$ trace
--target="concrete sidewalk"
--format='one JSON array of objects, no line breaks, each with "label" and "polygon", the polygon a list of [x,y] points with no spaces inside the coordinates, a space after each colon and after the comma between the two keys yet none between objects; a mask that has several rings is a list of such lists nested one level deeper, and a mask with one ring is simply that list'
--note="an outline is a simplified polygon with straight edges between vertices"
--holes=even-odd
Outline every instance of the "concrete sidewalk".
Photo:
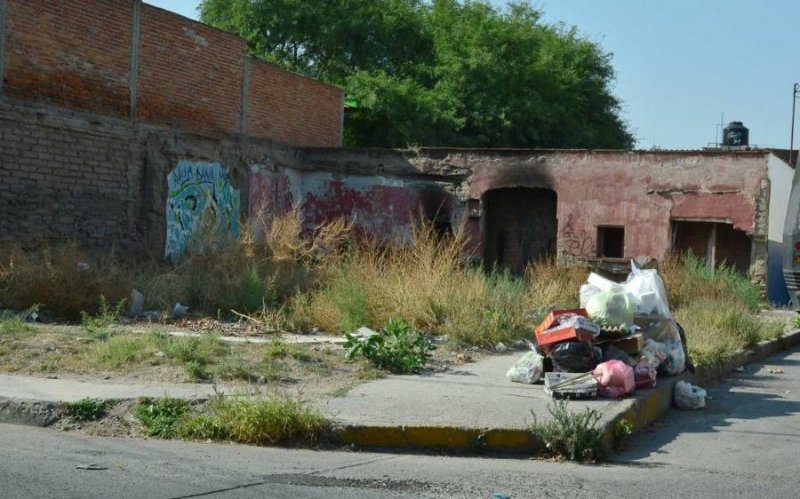
[{"label": "concrete sidewalk", "polygon": [[[330,400],[325,409],[333,418],[345,424],[358,424],[374,426],[450,426],[482,428],[528,429],[532,420],[531,411],[535,412],[539,419],[549,419],[548,405],[553,401],[544,391],[542,382],[532,385],[509,382],[505,376],[507,371],[525,352],[515,352],[486,358],[477,362],[463,365],[448,372],[424,375],[397,375],[358,386],[343,397]],[[593,408],[609,419],[618,413],[621,401],[599,398],[594,400],[568,402],[572,410],[581,410],[585,407]]]},{"label": "concrete sidewalk", "polygon": [[[317,400],[317,405],[335,424],[333,441],[358,448],[421,449],[454,452],[505,452],[534,454],[539,444],[530,431],[533,411],[540,420],[549,419],[548,405],[553,401],[544,393],[542,384],[530,385],[510,383],[504,375],[523,351],[489,357],[446,373],[412,376],[394,376],[360,385],[342,397]],[[175,384],[121,385],[102,380],[52,379],[24,376],[0,375],[0,422],[45,425],[53,423],[60,402],[73,401],[86,397],[101,399],[133,399],[143,396],[155,397],[166,396],[190,399],[205,399],[217,393],[230,394],[243,391],[243,387],[203,384]],[[589,407],[599,412],[601,419],[599,423],[609,444],[613,443],[618,421],[625,420],[637,429],[643,428],[670,409],[674,382],[687,377],[696,384],[709,382],[715,376],[701,371],[694,376],[659,378],[657,388],[639,391],[633,396],[618,400],[601,399],[569,402],[570,409],[577,412]],[[800,344],[800,332],[793,332],[778,340],[761,343],[752,350],[742,353],[727,366],[725,372],[739,365],[755,361]]]}]

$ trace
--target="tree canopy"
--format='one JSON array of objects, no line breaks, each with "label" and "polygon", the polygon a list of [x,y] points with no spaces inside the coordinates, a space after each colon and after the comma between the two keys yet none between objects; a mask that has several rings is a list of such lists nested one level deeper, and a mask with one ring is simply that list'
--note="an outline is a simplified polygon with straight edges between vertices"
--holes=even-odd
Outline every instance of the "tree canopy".
[{"label": "tree canopy", "polygon": [[504,9],[497,9],[485,0],[201,0],[201,21],[244,37],[252,55],[297,72],[343,87],[348,95],[358,101],[358,107],[347,112],[345,123],[345,143],[355,146],[403,147],[412,146],[592,148],[631,148],[634,139],[620,116],[620,101],[610,92],[614,77],[611,56],[597,44],[581,36],[576,29],[541,23],[541,13],[527,1],[512,2]]}]

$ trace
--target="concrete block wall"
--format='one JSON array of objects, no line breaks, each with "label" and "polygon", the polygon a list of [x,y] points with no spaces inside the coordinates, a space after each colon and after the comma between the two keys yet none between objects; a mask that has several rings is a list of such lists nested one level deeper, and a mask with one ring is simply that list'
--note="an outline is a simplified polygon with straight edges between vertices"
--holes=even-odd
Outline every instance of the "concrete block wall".
[{"label": "concrete block wall", "polygon": [[134,223],[132,216],[136,208],[136,187],[141,180],[138,166],[131,148],[131,129],[123,123],[99,122],[68,115],[59,116],[0,104],[0,243],[20,243],[27,246],[43,241],[78,241],[89,247],[107,247],[116,243],[124,245],[134,239]]}]

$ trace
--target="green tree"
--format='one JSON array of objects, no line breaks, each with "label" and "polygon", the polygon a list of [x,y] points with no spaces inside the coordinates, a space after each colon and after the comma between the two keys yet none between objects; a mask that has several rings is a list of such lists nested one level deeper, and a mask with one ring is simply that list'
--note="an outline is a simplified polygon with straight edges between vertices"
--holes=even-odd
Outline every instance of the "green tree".
[{"label": "green tree", "polygon": [[502,11],[483,0],[276,0],[202,0],[201,17],[204,22],[245,37],[252,55],[342,87],[360,103],[357,110],[347,112],[345,136],[347,145],[397,147],[412,145],[481,147],[630,148],[634,140],[619,116],[620,103],[610,90],[614,75],[609,54],[571,28],[542,24],[541,13],[527,1],[514,2]]}]

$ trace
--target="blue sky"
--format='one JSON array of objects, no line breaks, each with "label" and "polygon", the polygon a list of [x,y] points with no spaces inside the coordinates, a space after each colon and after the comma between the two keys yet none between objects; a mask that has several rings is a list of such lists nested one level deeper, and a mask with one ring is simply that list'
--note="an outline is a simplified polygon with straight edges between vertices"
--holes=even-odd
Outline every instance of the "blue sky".
[{"label": "blue sky", "polygon": [[[690,149],[702,147],[714,141],[722,112],[725,122],[742,121],[750,130],[750,144],[766,147],[788,148],[791,120],[792,84],[800,80],[800,0],[540,0],[535,4],[543,9],[545,22],[576,25],[581,33],[602,46],[605,51],[613,53],[613,65],[617,73],[614,93],[624,101],[623,115],[637,139],[637,147],[646,149],[655,146],[670,149]],[[146,0],[146,2],[197,19],[196,0]],[[501,6],[506,2],[495,0],[494,4]]]}]

